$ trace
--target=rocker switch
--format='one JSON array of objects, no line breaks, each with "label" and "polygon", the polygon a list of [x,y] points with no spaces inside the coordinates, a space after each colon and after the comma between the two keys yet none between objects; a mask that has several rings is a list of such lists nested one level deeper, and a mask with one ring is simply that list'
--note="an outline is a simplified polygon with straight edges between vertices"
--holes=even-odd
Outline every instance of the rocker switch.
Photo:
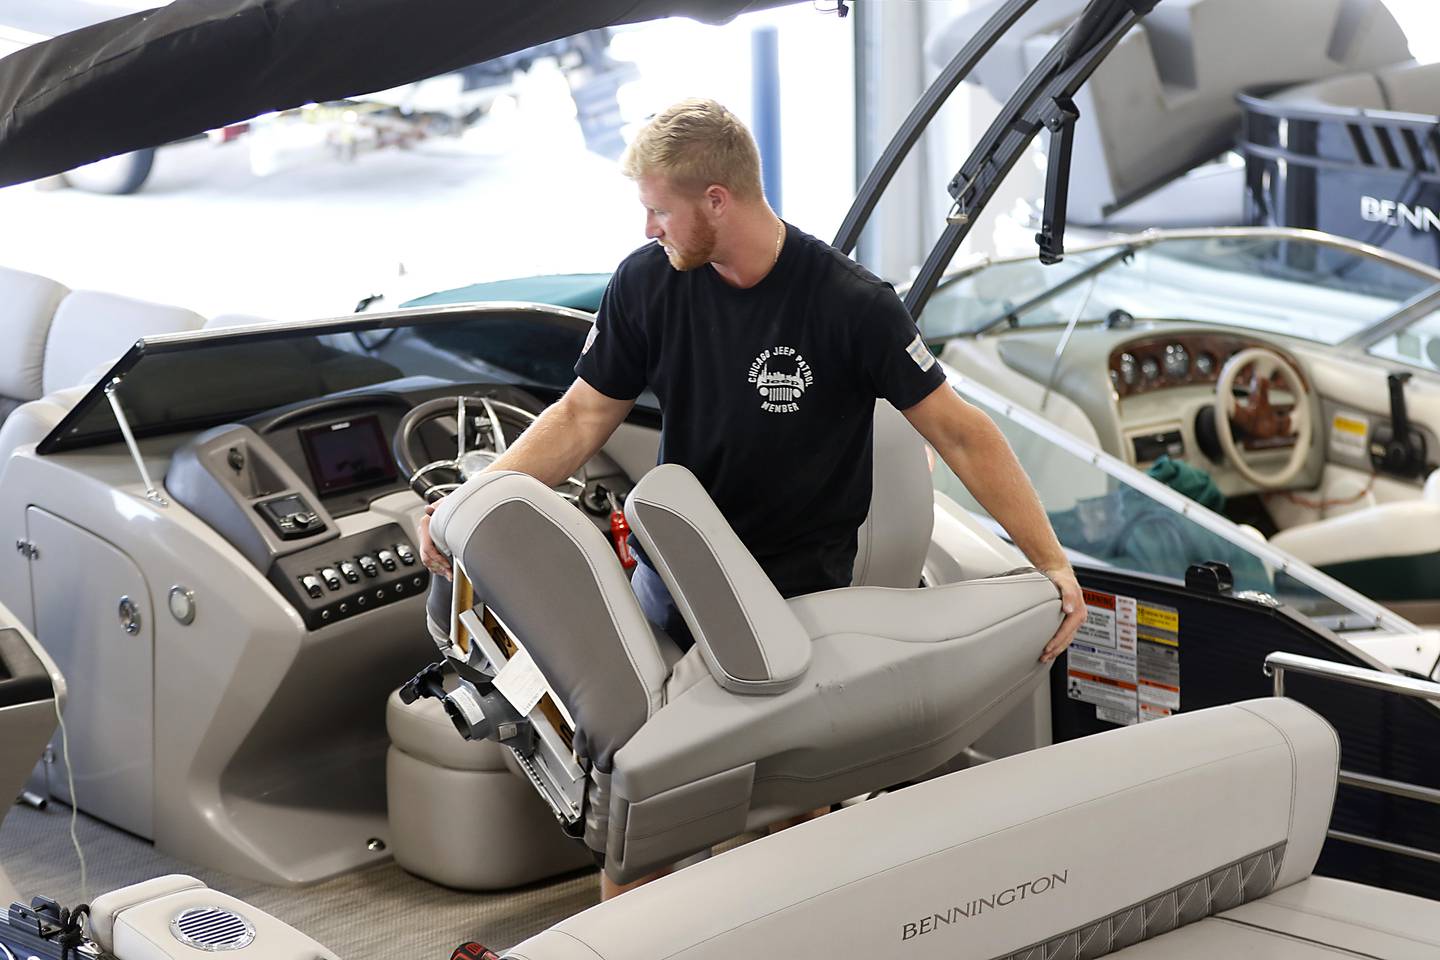
[{"label": "rocker switch", "polygon": [[343,561],[338,564],[339,571],[346,582],[354,584],[360,580],[360,572],[354,563],[347,561]]},{"label": "rocker switch", "polygon": [[302,586],[311,598],[317,599],[323,596],[324,590],[319,580],[314,575],[304,575],[299,578]]},{"label": "rocker switch", "polygon": [[341,580],[340,575],[336,569],[331,567],[322,569],[321,574],[328,589],[332,591],[340,590],[341,586]]},{"label": "rocker switch", "polygon": [[368,555],[362,555],[357,558],[357,561],[362,570],[367,577],[377,577],[379,570],[376,559]]},{"label": "rocker switch", "polygon": [[414,553],[408,544],[395,544],[394,551],[401,563],[407,566],[413,565],[416,560]]},{"label": "rocker switch", "polygon": [[395,557],[389,550],[382,549],[377,552],[377,556],[380,564],[386,571],[393,571],[397,569],[397,565]]}]

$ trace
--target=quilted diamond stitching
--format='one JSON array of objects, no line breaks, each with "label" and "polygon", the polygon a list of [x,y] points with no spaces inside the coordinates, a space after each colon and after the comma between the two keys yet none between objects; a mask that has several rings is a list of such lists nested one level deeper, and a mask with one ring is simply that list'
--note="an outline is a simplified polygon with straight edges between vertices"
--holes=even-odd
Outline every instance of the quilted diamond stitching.
[{"label": "quilted diamond stitching", "polygon": [[[1155,937],[1179,926],[1267,895],[1273,888],[1282,865],[1285,843],[1220,868],[1195,880],[1181,884],[1143,903],[1130,906],[1092,923],[1004,956],[996,960],[1079,960],[1083,957],[1098,957],[1134,943]],[[1183,911],[1203,892],[1205,912],[1186,919]],[[1086,949],[1104,930],[1106,950],[1087,955]],[[1126,932],[1138,934],[1127,938]]]}]

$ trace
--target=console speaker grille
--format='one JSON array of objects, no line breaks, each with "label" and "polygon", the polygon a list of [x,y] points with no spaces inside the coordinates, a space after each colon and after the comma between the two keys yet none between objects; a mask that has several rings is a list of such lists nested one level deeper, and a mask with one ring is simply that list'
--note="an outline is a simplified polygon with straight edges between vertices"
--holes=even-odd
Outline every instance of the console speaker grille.
[{"label": "console speaker grille", "polygon": [[255,939],[255,930],[252,924],[241,915],[220,907],[207,906],[187,908],[175,916],[170,925],[172,933],[182,944],[206,951],[222,951],[237,950],[249,945]]}]

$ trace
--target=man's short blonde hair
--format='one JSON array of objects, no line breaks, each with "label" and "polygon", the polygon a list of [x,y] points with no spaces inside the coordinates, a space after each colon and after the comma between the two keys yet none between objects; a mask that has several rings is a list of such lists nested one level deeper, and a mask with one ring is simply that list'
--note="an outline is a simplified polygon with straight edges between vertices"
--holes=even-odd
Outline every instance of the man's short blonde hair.
[{"label": "man's short blonde hair", "polygon": [[705,99],[687,99],[668,108],[653,118],[637,135],[621,159],[621,171],[632,180],[655,174],[665,175],[680,190],[698,194],[712,184],[722,185],[740,200],[758,200],[763,198],[759,152],[751,133],[735,115],[717,101]]}]

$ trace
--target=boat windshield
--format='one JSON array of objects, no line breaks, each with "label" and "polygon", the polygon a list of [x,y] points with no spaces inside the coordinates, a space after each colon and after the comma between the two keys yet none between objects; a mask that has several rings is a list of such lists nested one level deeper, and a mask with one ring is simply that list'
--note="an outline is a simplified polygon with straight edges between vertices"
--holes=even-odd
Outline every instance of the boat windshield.
[{"label": "boat windshield", "polygon": [[43,454],[117,442],[122,438],[104,388],[118,378],[115,394],[136,437],[193,431],[240,420],[258,413],[297,402],[396,381],[493,382],[513,384],[555,397],[574,381],[573,367],[592,324],[589,317],[574,311],[538,305],[485,304],[303,323],[200,331],[141,339],[125,354],[37,448]]},{"label": "boat windshield", "polygon": [[1082,320],[1099,320],[1118,308],[1137,318],[1194,321],[1336,344],[1387,318],[1407,301],[1440,282],[1440,274],[1343,245],[1287,235],[1218,234],[1204,237],[1144,238],[1075,252],[1055,266],[1044,267],[1032,258],[987,265],[940,287],[927,305],[920,323],[928,341],[978,334],[997,326],[1028,327],[1064,324],[1084,305]]},{"label": "boat windshield", "polygon": [[[985,410],[1000,427],[1035,486],[1060,541],[1076,563],[1183,580],[1190,565],[1214,561],[1226,563],[1233,573],[1236,591],[1250,591],[1283,602],[1304,615],[1337,631],[1383,628],[1409,633],[1415,629],[1411,624],[1309,566],[1273,548],[1256,536],[1133,468],[1097,450],[947,368],[949,381],[965,398]],[[989,520],[988,514],[944,464],[936,462],[933,485],[962,508]]]}]

